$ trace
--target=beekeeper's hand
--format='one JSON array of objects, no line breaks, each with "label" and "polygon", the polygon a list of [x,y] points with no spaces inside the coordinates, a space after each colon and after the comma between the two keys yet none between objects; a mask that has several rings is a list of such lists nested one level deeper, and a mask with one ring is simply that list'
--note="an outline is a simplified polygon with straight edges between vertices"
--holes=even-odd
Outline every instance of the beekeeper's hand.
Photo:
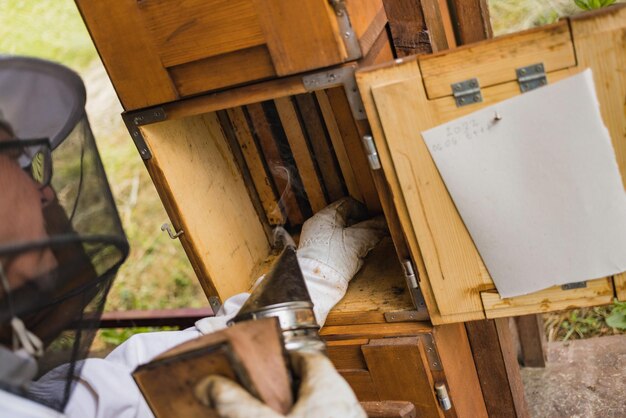
[{"label": "beekeeper's hand", "polygon": [[[365,219],[366,211],[362,204],[351,198],[343,198],[326,207],[304,223],[301,234],[297,257],[310,294],[318,324],[323,325],[329,312],[344,295],[349,282],[362,265],[363,259],[388,231],[383,216],[354,224],[354,222]],[[195,323],[196,329],[204,335],[225,328],[226,324],[239,310],[249,295],[243,292],[228,299],[214,317],[203,318]]]},{"label": "beekeeper's hand", "polygon": [[314,307],[316,318],[320,326],[324,324],[328,313],[344,295],[349,282],[361,267],[365,256],[388,232],[383,216],[358,223],[353,223],[364,219],[366,212],[362,204],[351,198],[343,198],[320,211],[303,224],[297,255]]},{"label": "beekeeper's hand", "polygon": [[[323,354],[307,352],[296,352],[291,354],[293,372],[300,377],[301,382],[296,402],[286,417],[291,418],[319,417],[330,418],[366,418],[366,415],[348,384],[337,372],[330,361]],[[215,408],[221,418],[276,418],[285,417],[261,402],[232,380],[219,376],[208,376],[196,389],[196,394],[202,402]]]}]

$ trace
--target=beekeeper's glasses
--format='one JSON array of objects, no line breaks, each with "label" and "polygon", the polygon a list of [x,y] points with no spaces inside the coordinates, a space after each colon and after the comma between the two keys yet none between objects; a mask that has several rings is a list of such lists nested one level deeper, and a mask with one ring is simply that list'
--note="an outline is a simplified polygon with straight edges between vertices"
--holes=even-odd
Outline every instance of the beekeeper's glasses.
[{"label": "beekeeper's glasses", "polygon": [[16,139],[5,141],[0,141],[0,155],[5,155],[17,162],[22,169],[38,184],[41,189],[49,185],[52,175],[52,161],[50,143],[49,138],[37,138],[35,139]]}]

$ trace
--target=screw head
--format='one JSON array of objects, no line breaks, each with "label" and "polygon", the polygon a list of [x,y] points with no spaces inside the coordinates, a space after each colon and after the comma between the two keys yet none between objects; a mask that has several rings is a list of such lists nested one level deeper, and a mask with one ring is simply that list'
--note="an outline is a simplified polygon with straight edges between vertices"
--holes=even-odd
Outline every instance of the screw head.
[{"label": "screw head", "polygon": [[475,101],[473,102],[478,102],[480,100],[480,96],[478,95],[474,95],[473,100]]}]

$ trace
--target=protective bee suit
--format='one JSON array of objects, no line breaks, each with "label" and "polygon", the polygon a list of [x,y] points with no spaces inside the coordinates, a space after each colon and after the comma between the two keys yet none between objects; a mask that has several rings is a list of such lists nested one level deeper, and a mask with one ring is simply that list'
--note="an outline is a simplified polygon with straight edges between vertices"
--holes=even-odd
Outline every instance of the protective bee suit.
[{"label": "protective bee suit", "polygon": [[[0,227],[0,255],[2,286],[0,290],[0,416],[22,417],[57,416],[82,417],[152,417],[151,412],[131,376],[132,370],[168,349],[193,338],[222,329],[246,301],[248,294],[235,295],[227,300],[215,317],[202,319],[188,330],[137,334],[119,346],[107,358],[84,360],[113,278],[129,250],[84,112],[84,88],[75,74],[57,65],[37,60],[12,58],[0,60],[0,109],[4,114],[0,126],[0,219],[24,219]],[[387,231],[381,219],[352,224],[363,217],[363,207],[350,198],[338,201],[318,213],[303,225],[297,256],[319,324],[323,325],[329,311],[344,295],[350,280],[361,266],[362,259]],[[295,372],[301,377],[298,400],[289,416],[361,417],[365,416],[350,388],[322,354],[305,354],[294,357]],[[230,380],[210,377],[204,397],[223,417],[278,416]],[[47,78],[60,79],[59,86],[49,80],[41,100],[49,102],[51,96],[60,96],[55,106],[73,108],[59,133],[54,133],[49,122],[37,132],[28,122],[28,115],[45,113],[43,108],[31,108]],[[22,84],[16,82],[16,73],[32,73]],[[23,95],[25,88],[29,99],[20,106],[13,98]],[[50,119],[62,117],[51,111]],[[65,94],[64,85],[75,94]]]},{"label": "protective bee suit", "polygon": [[[97,326],[112,280],[128,253],[128,247],[84,110],[85,94],[83,84],[77,75],[61,66],[41,60],[0,56],[0,210],[0,417],[59,416],[64,410],[75,388]],[[40,384],[40,377],[53,370],[58,371],[53,385]]]}]

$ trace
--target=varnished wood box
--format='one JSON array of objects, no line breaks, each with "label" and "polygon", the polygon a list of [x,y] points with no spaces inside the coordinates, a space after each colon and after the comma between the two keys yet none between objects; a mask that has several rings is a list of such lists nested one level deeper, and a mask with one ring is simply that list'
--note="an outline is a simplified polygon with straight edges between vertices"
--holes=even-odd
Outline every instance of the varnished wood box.
[{"label": "varnished wood box", "polygon": [[[529,314],[577,307],[610,304],[615,296],[621,300],[626,299],[626,282],[623,274],[604,278],[589,278],[582,287],[569,288],[558,286],[519,297],[501,298],[451,198],[423,141],[419,140],[419,133],[437,125],[516,95],[523,94],[516,69],[539,64],[545,69],[548,84],[588,68],[592,68],[603,119],[610,132],[623,181],[626,177],[626,115],[623,108],[626,88],[626,7],[613,7],[594,13],[585,14],[547,26],[479,43],[437,54],[403,59],[377,69],[358,73],[357,78],[372,128],[377,148],[412,255],[418,267],[422,290],[434,324]],[[452,83],[477,78],[483,102],[458,107],[453,94]]]},{"label": "varnished wood box", "polygon": [[273,0],[117,0],[112,2],[97,0],[76,0],[77,4],[125,109],[130,110],[172,101],[200,93],[321,68],[356,60],[367,54],[386,23],[382,0],[301,0],[295,1]]},{"label": "varnished wood box", "polygon": [[[194,95],[215,88],[211,81],[203,80],[192,97],[180,99],[178,95],[154,96],[150,86],[130,82],[132,75],[124,70],[135,65],[120,44],[99,42],[96,34],[101,28],[96,12],[102,7],[98,2],[78,0],[79,5],[115,86],[127,109],[124,118],[166,208],[183,246],[213,307],[236,293],[247,291],[272,258],[271,227],[283,224],[297,237],[302,222],[332,202],[348,194],[364,203],[372,216],[381,213],[382,207],[375,180],[378,174],[371,171],[361,141],[368,128],[362,103],[355,84],[354,72],[357,67],[391,61],[393,57],[386,31],[380,29],[369,46],[362,49],[363,57],[345,64],[340,60],[303,68],[307,70],[332,64],[341,64],[302,74],[295,74],[206,94]],[[392,241],[387,238],[373,253],[339,305],[330,313],[322,334],[329,343],[330,357],[355,390],[360,400],[405,400],[413,402],[423,417],[487,416],[465,328],[457,323],[434,329],[423,310],[418,316]],[[435,383],[445,385],[452,399],[452,408],[443,411],[434,388]],[[152,80],[156,91],[171,88],[171,79]],[[400,354],[409,356],[410,364],[388,363]],[[245,69],[245,64],[233,63],[231,73]],[[112,66],[126,74],[125,79],[116,78]],[[115,32],[116,24],[105,28],[108,33]],[[141,74],[154,75],[143,66]],[[129,94],[142,100],[127,99]]]},{"label": "varnished wood box", "polygon": [[[168,37],[150,35],[148,31],[164,28],[176,35],[168,20],[193,21],[189,12],[167,14],[157,9],[174,3],[166,1],[121,1],[113,7],[94,0],[76,0],[126,110],[123,116],[212,307],[236,293],[247,291],[271,258],[271,226],[283,224],[296,235],[303,222],[330,202],[348,194],[363,202],[372,215],[385,212],[394,242],[387,240],[375,251],[350,286],[347,295],[330,314],[322,334],[329,343],[329,355],[362,400],[410,400],[425,417],[485,417],[486,408],[463,321],[609,303],[615,290],[624,299],[624,279],[608,278],[590,282],[588,288],[565,291],[553,288],[537,296],[501,301],[429,157],[420,150],[408,168],[396,163],[394,152],[409,143],[403,135],[423,130],[473,109],[457,109],[448,86],[452,82],[479,76],[486,105],[518,93],[514,67],[543,61],[550,81],[592,65],[616,88],[600,94],[613,136],[624,131],[623,103],[625,76],[614,69],[624,67],[624,9],[601,16],[592,16],[432,56],[407,59],[356,74],[362,95],[357,91],[354,69],[394,61],[385,30],[366,29],[360,33],[376,33],[356,59],[339,54],[329,61],[318,49],[305,49],[306,43],[297,44],[294,51],[273,55],[269,37],[266,46],[240,47],[248,53],[266,50],[274,73],[256,73],[253,68],[258,62],[236,52],[209,57],[204,41],[198,47],[198,56],[184,63],[167,64],[168,55],[185,50],[189,43],[170,50],[160,48]],[[431,318],[425,321],[419,300],[397,259],[413,264]],[[371,170],[361,137],[371,129],[383,169]],[[434,384],[445,384],[452,399],[452,409],[444,411],[436,398]],[[422,184],[406,171],[427,172],[435,187],[420,197]],[[381,16],[378,1],[347,2],[343,4],[368,4],[360,11],[375,10],[370,16]],[[262,3],[266,6],[302,4],[313,7],[318,1]],[[610,71],[602,71],[606,64],[597,54],[611,55]],[[111,33],[127,33],[135,24],[138,32],[128,39]],[[250,11],[257,1],[233,1],[229,7],[246,4]],[[370,17],[362,27],[377,28],[379,18]],[[289,19],[273,11],[274,27]],[[421,206],[429,197],[445,206]],[[187,2],[195,7],[228,2]],[[300,65],[301,51],[307,51],[308,64]],[[357,34],[355,12],[347,9]],[[598,36],[610,39],[600,50]],[[624,143],[615,146],[623,159]],[[201,38],[183,36],[187,43]],[[280,45],[290,46],[290,39],[282,39]],[[103,7],[113,17],[104,19]],[[320,62],[308,55],[321,55]]]}]

